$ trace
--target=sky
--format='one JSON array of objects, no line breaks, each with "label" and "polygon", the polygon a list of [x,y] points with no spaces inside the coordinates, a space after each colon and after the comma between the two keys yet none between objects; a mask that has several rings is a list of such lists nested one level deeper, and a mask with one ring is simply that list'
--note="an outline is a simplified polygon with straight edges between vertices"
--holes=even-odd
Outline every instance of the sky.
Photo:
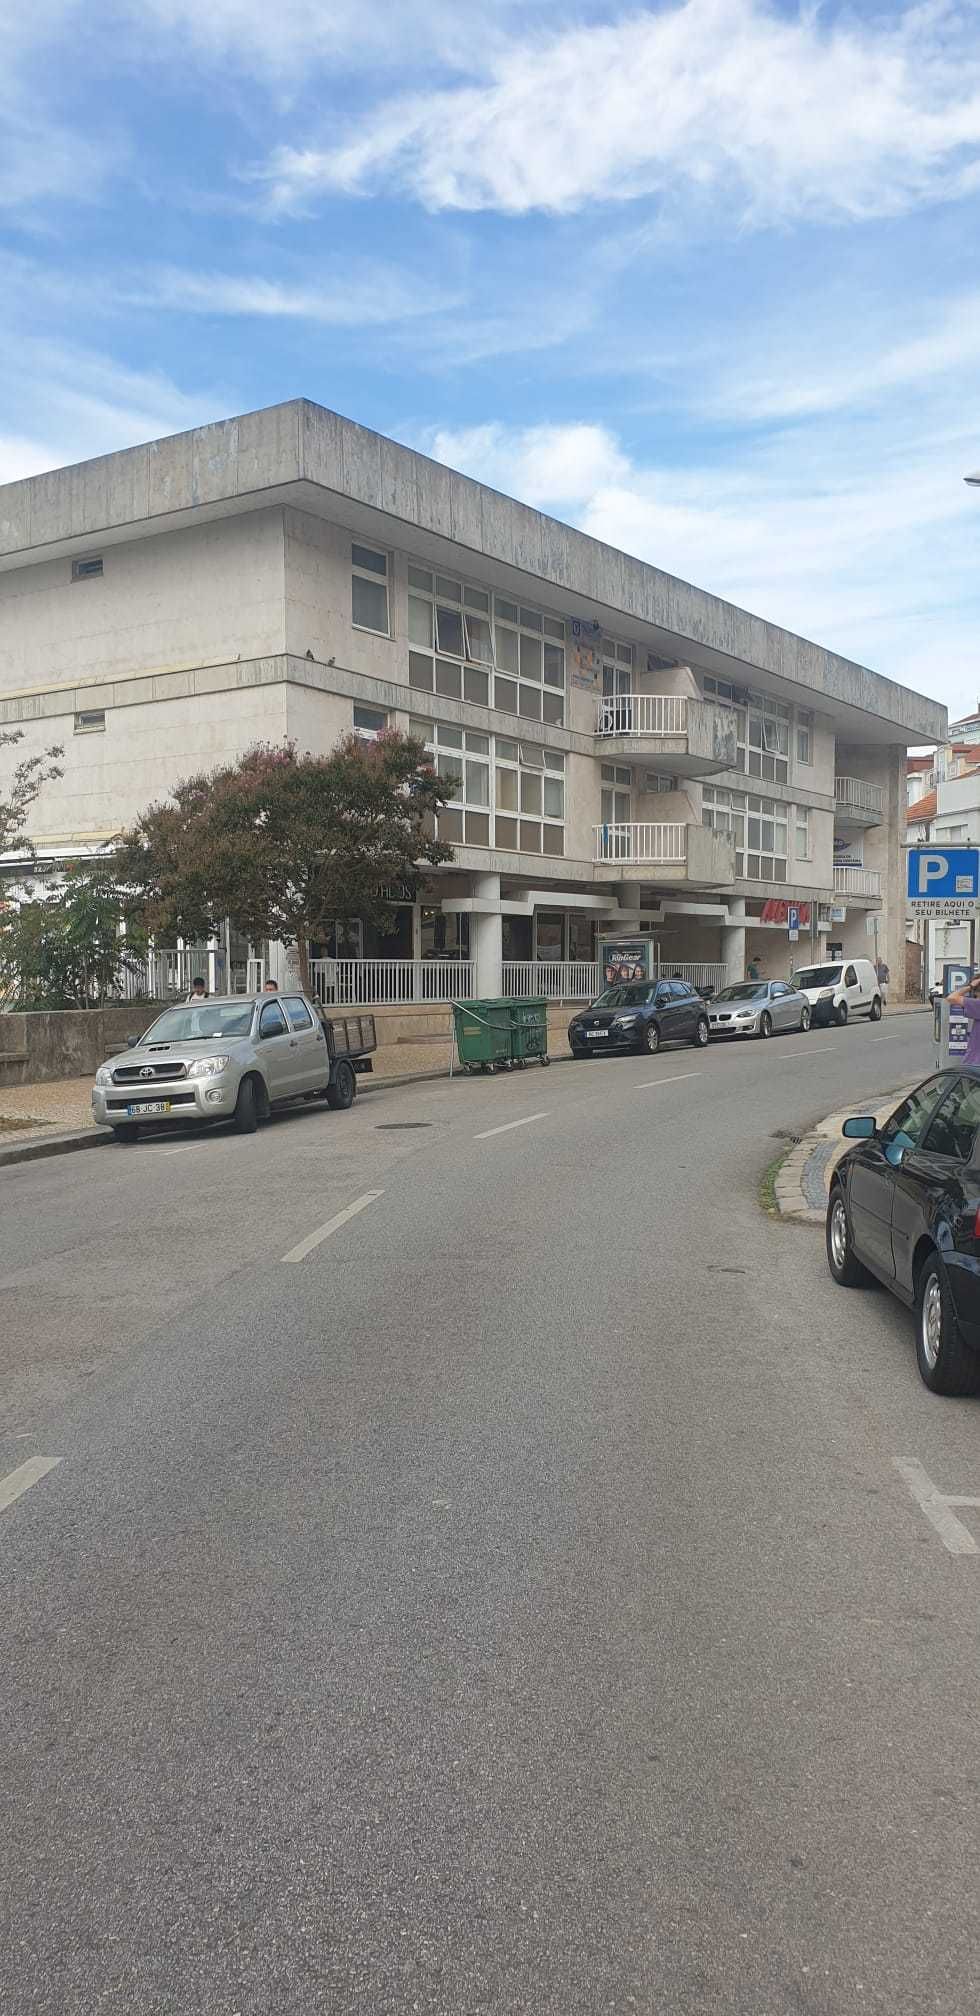
[{"label": "sky", "polygon": [[980,0],[845,6],[750,0],[246,0],[0,0],[0,482],[299,394],[392,435],[666,569],[947,702],[954,716],[980,704],[980,494],[962,481],[980,462]]}]

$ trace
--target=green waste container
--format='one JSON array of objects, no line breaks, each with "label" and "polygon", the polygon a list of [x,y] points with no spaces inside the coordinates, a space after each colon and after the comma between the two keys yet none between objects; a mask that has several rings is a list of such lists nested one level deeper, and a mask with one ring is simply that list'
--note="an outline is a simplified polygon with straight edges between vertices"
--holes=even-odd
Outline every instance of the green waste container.
[{"label": "green waste container", "polygon": [[453,1002],[455,1039],[460,1062],[467,1071],[493,1072],[497,1068],[510,1067],[514,1053],[513,1044],[512,1009],[516,1004],[504,999],[477,1000]]},{"label": "green waste container", "polygon": [[510,1002],[511,1019],[512,1059],[522,1069],[528,1059],[537,1059],[543,1067],[549,1064],[548,1043],[547,1002],[544,997],[526,998]]}]

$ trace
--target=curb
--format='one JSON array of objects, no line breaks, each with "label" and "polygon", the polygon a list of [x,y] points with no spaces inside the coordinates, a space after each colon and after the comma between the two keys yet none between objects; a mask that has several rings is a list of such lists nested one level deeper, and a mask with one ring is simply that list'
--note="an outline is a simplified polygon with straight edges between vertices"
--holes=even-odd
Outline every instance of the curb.
[{"label": "curb", "polygon": [[[858,1100],[847,1108],[829,1115],[806,1133],[791,1149],[778,1168],[773,1181],[773,1192],[779,1217],[796,1222],[824,1226],[832,1171],[848,1146],[841,1133],[844,1120],[861,1107]],[[886,1119],[918,1081],[896,1088],[886,1099],[864,1109],[873,1113],[877,1122]]]}]

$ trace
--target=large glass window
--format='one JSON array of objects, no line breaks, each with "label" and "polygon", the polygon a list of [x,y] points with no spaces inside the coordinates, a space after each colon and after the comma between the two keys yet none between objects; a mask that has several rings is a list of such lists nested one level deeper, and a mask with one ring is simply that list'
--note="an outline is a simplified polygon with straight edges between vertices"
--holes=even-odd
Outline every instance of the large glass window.
[{"label": "large glass window", "polygon": [[565,627],[563,621],[490,592],[412,564],[408,568],[409,683],[416,688],[503,709],[529,720],[563,726],[565,702]]},{"label": "large glass window", "polygon": [[352,547],[352,619],[354,626],[389,636],[388,573],[388,554],[354,543]]},{"label": "large glass window", "polygon": [[425,741],[439,774],[453,783],[453,798],[437,819],[438,836],[446,841],[562,856],[564,852],[564,754],[521,741],[489,736],[443,724],[412,719],[410,732]]},{"label": "large glass window", "polygon": [[776,801],[705,784],[702,788],[702,824],[731,839],[735,849],[735,874],[740,878],[770,882],[785,882],[787,878],[787,808]]},{"label": "large glass window", "polygon": [[788,781],[790,710],[785,706],[764,696],[752,695],[747,712],[747,770],[749,775],[768,781]]},{"label": "large glass window", "polygon": [[808,861],[811,857],[810,815],[808,806],[797,806],[795,817],[795,853],[797,861]]}]

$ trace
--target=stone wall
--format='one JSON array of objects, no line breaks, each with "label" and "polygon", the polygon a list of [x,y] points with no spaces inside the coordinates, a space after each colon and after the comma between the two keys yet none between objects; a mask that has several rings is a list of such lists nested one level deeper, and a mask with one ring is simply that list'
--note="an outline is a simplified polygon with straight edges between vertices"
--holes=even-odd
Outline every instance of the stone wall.
[{"label": "stone wall", "polygon": [[93,1075],[106,1056],[124,1048],[129,1034],[141,1034],[161,1011],[159,1005],[142,1003],[85,1011],[53,1011],[0,1014],[0,1085],[24,1085]]}]

